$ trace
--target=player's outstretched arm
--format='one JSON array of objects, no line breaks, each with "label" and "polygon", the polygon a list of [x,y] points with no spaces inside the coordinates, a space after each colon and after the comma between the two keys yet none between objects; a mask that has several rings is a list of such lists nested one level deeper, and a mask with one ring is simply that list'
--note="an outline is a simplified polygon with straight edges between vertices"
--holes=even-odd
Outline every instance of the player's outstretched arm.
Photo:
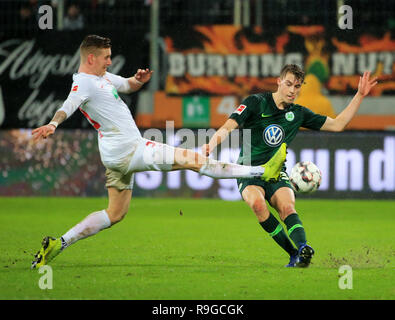
[{"label": "player's outstretched arm", "polygon": [[327,118],[324,124],[321,128],[321,130],[337,132],[343,131],[347,125],[351,120],[357,112],[364,97],[368,95],[370,91],[378,82],[376,77],[370,80],[370,72],[364,72],[363,76],[359,79],[358,90],[356,94],[346,108],[334,119],[327,117]]},{"label": "player's outstretched arm", "polygon": [[153,72],[153,70],[149,70],[148,68],[146,69],[138,69],[135,75],[132,77],[128,79],[129,84],[132,92],[139,90],[142,86],[150,80]]},{"label": "player's outstretched arm", "polygon": [[54,116],[50,123],[48,124],[35,129],[32,131],[33,141],[36,142],[42,139],[46,139],[46,138],[54,133],[58,125],[64,121],[67,117],[66,113],[63,111],[57,111]]},{"label": "player's outstretched arm", "polygon": [[232,119],[228,119],[221,128],[219,128],[210,140],[209,144],[204,144],[202,147],[202,154],[206,156],[210,156],[209,155],[216,147],[218,145],[222,143],[230,133],[232,131],[238,127],[238,123],[234,120]]}]

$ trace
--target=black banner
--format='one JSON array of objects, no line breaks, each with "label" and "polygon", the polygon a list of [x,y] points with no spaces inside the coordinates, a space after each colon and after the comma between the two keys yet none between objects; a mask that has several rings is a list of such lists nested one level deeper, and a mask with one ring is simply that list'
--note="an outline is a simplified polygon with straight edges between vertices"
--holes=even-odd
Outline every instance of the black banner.
[{"label": "black banner", "polygon": [[[77,72],[79,65],[79,47],[84,37],[95,32],[65,32],[45,31],[31,39],[13,38],[0,40],[0,128],[33,128],[48,123],[67,97],[71,88],[73,74]],[[144,34],[130,34],[126,35],[106,34],[99,34],[103,36],[110,37],[112,41],[112,65],[109,71],[126,77],[132,76],[138,68],[147,67],[144,58],[148,54],[143,52],[144,43],[143,38]],[[90,124],[77,112],[63,124],[64,128],[85,128]],[[136,95],[121,96],[134,113],[135,111]]]}]

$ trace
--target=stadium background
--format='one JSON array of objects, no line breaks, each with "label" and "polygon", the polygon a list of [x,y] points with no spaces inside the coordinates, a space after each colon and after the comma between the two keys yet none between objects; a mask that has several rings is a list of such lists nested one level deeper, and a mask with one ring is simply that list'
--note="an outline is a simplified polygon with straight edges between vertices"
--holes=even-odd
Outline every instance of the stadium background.
[{"label": "stadium background", "polygon": [[[395,184],[395,113],[394,105],[395,81],[394,1],[312,1],[270,0],[261,1],[171,0],[125,0],[47,1],[0,1],[0,196],[106,196],[104,170],[100,162],[95,131],[80,113],[76,113],[61,126],[53,138],[35,148],[30,141],[30,130],[48,122],[69,92],[73,73],[78,69],[78,47],[85,35],[92,33],[110,37],[113,44],[113,72],[125,76],[132,76],[138,68],[149,67],[155,71],[153,79],[138,93],[122,97],[130,108],[142,133],[151,127],[165,131],[166,121],[174,121],[175,133],[165,139],[171,143],[183,140],[177,135],[179,128],[205,129],[218,128],[246,95],[263,90],[275,90],[275,78],[283,63],[294,62],[303,66],[307,74],[305,87],[297,102],[317,112],[333,116],[343,109],[356,91],[359,76],[365,69],[380,77],[380,82],[364,101],[357,115],[344,133],[333,134],[302,131],[291,146],[287,164],[288,170],[298,160],[312,160],[323,170],[323,182],[319,191],[307,198],[394,198]],[[186,171],[169,173],[149,172],[136,174],[134,195],[141,197],[202,197],[240,200],[235,180],[214,180]],[[52,31],[38,29],[38,8],[43,5],[51,5],[54,15]],[[339,18],[338,7],[349,4],[353,11],[353,29],[341,29],[338,25]],[[239,152],[230,145],[218,151],[220,159],[235,161]]]}]

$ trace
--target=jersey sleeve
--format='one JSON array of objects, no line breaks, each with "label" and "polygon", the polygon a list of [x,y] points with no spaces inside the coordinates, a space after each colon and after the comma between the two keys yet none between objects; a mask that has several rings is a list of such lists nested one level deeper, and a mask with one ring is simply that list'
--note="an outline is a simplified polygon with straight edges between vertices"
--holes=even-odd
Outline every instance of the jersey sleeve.
[{"label": "jersey sleeve", "polygon": [[235,120],[238,124],[239,126],[243,125],[254,112],[258,103],[258,98],[252,95],[245,98],[232,114],[231,114],[229,118]]},{"label": "jersey sleeve", "polygon": [[314,112],[307,108],[301,106],[303,114],[303,118],[302,127],[314,130],[320,130],[323,125],[325,122],[327,117],[319,114],[314,113]]},{"label": "jersey sleeve", "polygon": [[128,78],[124,78],[124,77],[107,72],[106,71],[106,75],[114,86],[118,92],[123,93],[130,93],[131,91],[130,85],[128,81]]},{"label": "jersey sleeve", "polygon": [[78,81],[74,81],[70,92],[67,98],[64,102],[62,106],[58,111],[62,111],[66,113],[68,119],[81,105],[82,105],[89,101],[90,91],[90,86],[88,82]]}]

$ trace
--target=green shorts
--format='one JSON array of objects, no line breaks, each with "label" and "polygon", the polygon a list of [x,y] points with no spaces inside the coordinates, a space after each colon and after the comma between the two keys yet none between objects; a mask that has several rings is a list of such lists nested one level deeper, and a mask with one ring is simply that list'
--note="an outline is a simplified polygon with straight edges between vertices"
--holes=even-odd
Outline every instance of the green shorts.
[{"label": "green shorts", "polygon": [[238,188],[241,195],[246,186],[253,185],[259,186],[263,188],[265,192],[265,198],[271,205],[270,200],[274,194],[279,188],[283,187],[287,187],[293,190],[289,180],[289,178],[286,172],[282,171],[280,175],[279,181],[275,182],[266,182],[257,178],[241,179],[237,179]]}]

